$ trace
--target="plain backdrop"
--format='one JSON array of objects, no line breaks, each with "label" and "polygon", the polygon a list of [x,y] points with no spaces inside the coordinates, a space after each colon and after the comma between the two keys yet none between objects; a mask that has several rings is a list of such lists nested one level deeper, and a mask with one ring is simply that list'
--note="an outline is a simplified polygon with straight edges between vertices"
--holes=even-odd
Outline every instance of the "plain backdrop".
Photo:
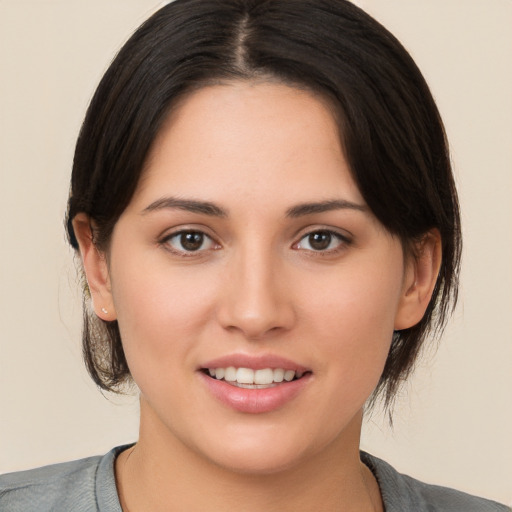
[{"label": "plain backdrop", "polygon": [[[137,397],[104,397],[95,387],[82,366],[80,345],[81,303],[73,256],[65,241],[63,223],[74,144],[87,104],[103,72],[123,42],[162,2],[150,0],[0,0],[0,465],[0,473],[101,453],[137,438]],[[395,430],[376,412],[365,424],[362,448],[388,460],[400,470],[427,481],[450,486],[512,504],[512,10],[511,0],[362,0],[357,3],[384,24],[405,44],[426,76],[446,124],[461,201],[465,241],[460,304],[442,340],[431,342],[413,377],[403,390],[395,412]]]}]

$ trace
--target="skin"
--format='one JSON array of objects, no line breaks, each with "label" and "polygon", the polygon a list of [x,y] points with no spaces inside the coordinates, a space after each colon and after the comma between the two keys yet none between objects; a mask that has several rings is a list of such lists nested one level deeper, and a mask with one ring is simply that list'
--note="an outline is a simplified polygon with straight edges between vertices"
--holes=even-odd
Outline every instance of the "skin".
[{"label": "skin", "polygon": [[[115,468],[123,510],[281,510],[347,510],[383,510],[378,486],[371,472],[358,459],[362,409],[382,373],[394,329],[410,327],[421,319],[432,293],[440,261],[439,237],[434,231],[425,238],[417,258],[404,258],[401,242],[385,230],[366,205],[350,173],[339,140],[338,129],[326,103],[311,94],[281,84],[236,82],[208,87],[193,93],[175,109],[157,138],[136,193],[115,226],[108,255],[97,250],[91,242],[89,218],[79,214],[74,222],[96,314],[105,320],[118,320],[130,371],[141,392],[140,442],[119,456]],[[309,380],[296,397],[271,412],[253,415],[234,410],[211,396],[198,369],[208,360],[231,354],[280,355],[311,370]],[[214,203],[223,216],[162,204],[164,197]],[[184,230],[205,233],[200,250],[186,252],[177,233]],[[329,201],[346,202],[319,212],[298,211],[298,205]],[[311,245],[310,233],[333,232],[327,250]]]}]

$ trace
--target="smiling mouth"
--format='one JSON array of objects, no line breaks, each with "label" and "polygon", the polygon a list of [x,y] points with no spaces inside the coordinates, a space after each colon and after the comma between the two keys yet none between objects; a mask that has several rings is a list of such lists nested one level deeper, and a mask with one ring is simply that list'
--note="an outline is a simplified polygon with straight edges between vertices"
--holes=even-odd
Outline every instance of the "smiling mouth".
[{"label": "smiling mouth", "polygon": [[305,375],[312,373],[308,371],[304,372],[303,371],[287,370],[280,368],[269,368],[254,370],[250,368],[239,367],[238,368],[232,367],[207,368],[202,370],[205,374],[214,379],[223,381],[230,385],[241,388],[250,389],[264,389],[277,386],[301,379]]}]

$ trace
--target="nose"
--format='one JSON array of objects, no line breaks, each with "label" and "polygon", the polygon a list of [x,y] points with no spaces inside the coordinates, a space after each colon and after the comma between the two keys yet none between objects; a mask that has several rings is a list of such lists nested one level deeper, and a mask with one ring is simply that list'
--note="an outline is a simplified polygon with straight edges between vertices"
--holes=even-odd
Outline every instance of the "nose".
[{"label": "nose", "polygon": [[247,251],[238,255],[231,260],[223,288],[223,296],[218,308],[218,319],[223,328],[243,334],[246,339],[253,340],[260,340],[270,335],[289,330],[295,322],[295,314],[293,306],[293,295],[290,289],[287,273],[282,262],[269,251],[265,252]]}]

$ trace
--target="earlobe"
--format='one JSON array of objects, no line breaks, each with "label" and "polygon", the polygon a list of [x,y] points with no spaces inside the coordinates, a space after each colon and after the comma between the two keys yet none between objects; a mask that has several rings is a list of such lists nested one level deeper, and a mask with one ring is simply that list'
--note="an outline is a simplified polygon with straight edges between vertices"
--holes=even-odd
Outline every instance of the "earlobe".
[{"label": "earlobe", "polygon": [[112,321],[116,319],[116,314],[113,302],[110,283],[110,278],[105,254],[98,249],[94,242],[91,220],[85,213],[80,213],[75,216],[72,222],[75,235],[79,245],[80,254],[83,266],[91,296],[93,310],[98,317],[106,321]]},{"label": "earlobe", "polygon": [[429,304],[437,279],[442,259],[441,238],[438,229],[432,229],[425,234],[415,246],[414,253],[407,258],[402,293],[395,319],[395,331],[409,328],[421,321]]}]

